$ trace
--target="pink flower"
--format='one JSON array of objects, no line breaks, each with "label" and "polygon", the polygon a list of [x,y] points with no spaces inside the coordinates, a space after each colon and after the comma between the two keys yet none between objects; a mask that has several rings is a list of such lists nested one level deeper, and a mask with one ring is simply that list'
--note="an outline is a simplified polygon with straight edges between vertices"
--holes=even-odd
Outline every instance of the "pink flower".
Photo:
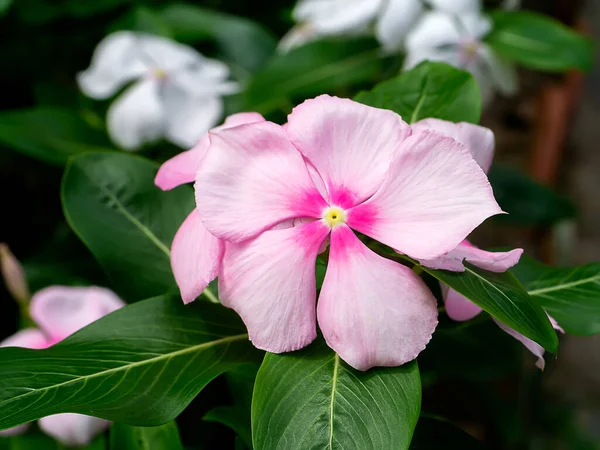
[{"label": "pink flower", "polygon": [[[171,250],[171,262],[173,273],[180,290],[182,298],[185,303],[191,302],[202,293],[211,281],[215,279],[220,269],[225,244],[207,231],[203,224],[197,209],[194,209],[182,224],[175,236]],[[210,143],[209,137],[206,133],[194,148],[179,154],[164,163],[160,168],[155,179],[155,184],[163,190],[170,190],[182,184],[193,182],[200,163],[209,151]],[[228,117],[222,126],[214,128],[213,132],[249,123],[264,122],[264,118],[259,113],[240,113]]]},{"label": "pink flower", "polygon": [[[98,287],[78,287],[52,286],[39,291],[33,296],[30,306],[30,315],[39,328],[31,328],[22,330],[0,343],[0,347],[21,347],[35,349],[42,349],[52,346],[82,328],[123,306],[123,302],[110,290]],[[39,420],[39,426],[46,433],[68,446],[83,446],[89,444],[96,435],[106,429],[110,422],[103,419],[78,414],[66,413],[45,417]],[[22,433],[27,430],[28,424],[0,431],[0,435],[8,436]]]},{"label": "pink flower", "polygon": [[[518,263],[523,252],[522,248],[506,252],[488,252],[477,248],[465,240],[454,249],[446,254],[434,259],[420,259],[421,264],[431,268],[459,272],[463,272],[465,268],[463,263],[466,261],[475,266],[491,272],[504,272]],[[487,174],[492,162],[495,148],[494,136],[491,131],[479,126],[466,123],[457,124],[436,119],[426,119],[413,125],[413,132],[417,133],[435,130],[453,138],[462,143],[470,150],[474,158]],[[457,321],[465,321],[473,318],[483,311],[480,307],[459,293],[442,284],[442,292],[444,299],[446,311],[450,318]],[[494,319],[500,328],[519,341],[538,358],[536,365],[543,370],[545,365],[543,347],[499,321]],[[555,329],[564,332],[556,322],[550,317],[551,322]]]},{"label": "pink flower", "polygon": [[[463,144],[434,130],[413,134],[410,126],[395,113],[366,106],[349,100],[322,96],[296,107],[284,127],[266,121],[210,132],[210,149],[198,171],[195,186],[198,212],[207,231],[227,243],[219,275],[220,301],[240,314],[256,347],[276,353],[300,349],[316,338],[316,319],[329,346],[352,366],[362,371],[374,366],[397,366],[413,359],[425,348],[437,324],[436,300],[420,278],[408,268],[377,255],[364,245],[353,229],[417,259],[434,259],[452,250],[485,219],[501,212],[485,175]],[[330,238],[329,264],[316,309],[315,261],[325,239]]]}]

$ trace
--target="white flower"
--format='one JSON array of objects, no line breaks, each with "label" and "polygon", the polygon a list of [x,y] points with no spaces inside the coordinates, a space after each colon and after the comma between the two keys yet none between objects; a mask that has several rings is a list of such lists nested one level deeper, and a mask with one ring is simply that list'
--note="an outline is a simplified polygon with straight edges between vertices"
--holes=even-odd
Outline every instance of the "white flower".
[{"label": "white flower", "polygon": [[428,6],[436,10],[453,14],[477,11],[481,8],[480,0],[299,0],[293,12],[293,18],[299,24],[290,31],[282,40],[279,49],[286,50],[318,38],[328,36],[353,35],[367,34],[374,29],[375,35],[385,49],[389,51],[394,51],[400,49],[404,39],[411,28]]},{"label": "white flower", "polygon": [[113,140],[124,149],[132,150],[163,137],[184,148],[191,148],[205,132],[217,124],[223,113],[223,103],[221,96],[238,91],[237,84],[227,81],[230,72],[226,65],[218,61],[204,57],[191,47],[158,36],[122,31],[109,35],[98,45],[89,68],[78,74],[77,80],[81,89],[86,95],[98,99],[109,98],[127,83],[136,80],[109,108],[107,119],[108,130]]},{"label": "white flower", "polygon": [[405,61],[404,68],[409,69],[426,60],[443,62],[470,72],[478,82],[484,104],[490,100],[494,91],[498,90],[507,95],[514,94],[517,89],[517,74],[514,65],[506,61],[481,40],[490,32],[492,25],[490,19],[478,12],[472,12],[459,15],[452,15],[437,11],[432,11],[424,14],[413,30],[409,34],[406,39],[407,56]]}]

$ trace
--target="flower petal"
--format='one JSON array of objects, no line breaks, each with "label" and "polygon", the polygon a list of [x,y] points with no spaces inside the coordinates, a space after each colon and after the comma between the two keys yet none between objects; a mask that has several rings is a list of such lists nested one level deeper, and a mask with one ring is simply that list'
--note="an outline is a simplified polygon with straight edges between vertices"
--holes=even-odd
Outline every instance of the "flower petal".
[{"label": "flower petal", "polygon": [[[201,160],[203,159],[210,145],[210,141],[208,135],[204,134],[193,149],[181,153],[170,159],[161,165],[155,179],[155,184],[163,190],[169,190],[182,184],[193,182]],[[223,125],[215,129],[224,129],[248,123],[265,122],[263,116],[257,113],[248,112],[235,114],[227,117]]]},{"label": "flower petal", "polygon": [[25,433],[28,429],[30,425],[28,422],[27,424],[23,424],[18,426],[3,430],[0,430],[0,437],[7,437],[20,435]]},{"label": "flower petal", "polygon": [[484,310],[461,294],[442,283],[440,283],[445,305],[446,313],[452,320],[459,321],[466,321],[475,317]]},{"label": "flower petal", "polygon": [[188,68],[203,64],[207,58],[205,58],[192,47],[160,36],[142,33],[135,33],[139,56],[148,66],[159,69],[170,74]]},{"label": "flower petal", "polygon": [[544,348],[532,340],[524,336],[508,326],[498,320],[494,318],[493,319],[500,328],[508,334],[522,343],[533,355],[537,357],[536,365],[540,370],[544,370],[545,366],[544,354],[545,352]]},{"label": "flower petal", "polygon": [[458,14],[472,12],[479,12],[481,9],[481,0],[428,0],[431,6],[437,10],[440,11],[451,14]]},{"label": "flower petal", "polygon": [[523,252],[523,249],[515,249],[508,252],[488,252],[480,249],[474,246],[465,240],[454,249],[444,255],[432,260],[420,260],[421,264],[432,269],[439,269],[458,272],[463,272],[465,269],[463,262],[466,261],[485,270],[499,273],[504,272],[518,263]]},{"label": "flower petal", "polygon": [[110,422],[106,420],[94,417],[71,413],[64,413],[40,418],[39,425],[42,431],[54,438],[66,446],[81,447],[89,445],[94,438],[109,427]]},{"label": "flower petal", "polygon": [[46,335],[38,329],[32,328],[28,328],[19,331],[13,335],[0,342],[0,347],[20,347],[32,349],[43,349],[49,346],[50,343]]},{"label": "flower petal", "polygon": [[298,217],[320,218],[323,211],[327,206],[311,179],[302,156],[289,141],[282,127],[270,122],[264,122],[211,132],[211,150],[203,160],[197,175],[195,187],[197,206],[206,228],[217,237],[236,242],[252,237],[282,221]]},{"label": "flower petal", "polygon": [[316,298],[315,264],[318,250],[328,234],[329,229],[321,220],[290,228],[265,231],[255,239],[236,244],[227,244],[219,280],[219,293],[222,304],[235,310],[242,318],[248,329],[250,339],[257,348],[276,353],[297,350],[309,344],[316,336],[315,302]]},{"label": "flower petal", "polygon": [[33,297],[30,306],[30,314],[35,323],[56,343],[82,328],[108,314],[124,306],[123,301],[108,289],[99,287],[82,287],[52,286],[37,292]]},{"label": "flower petal", "polygon": [[437,325],[437,305],[436,300],[423,281],[408,268],[379,256],[367,248],[346,225],[332,229],[329,261],[317,308],[319,326],[329,346],[338,353],[343,360],[358,370],[366,370],[375,366],[398,366],[414,359],[427,345]]},{"label": "flower petal", "polygon": [[196,299],[217,276],[220,268],[224,250],[224,243],[206,230],[196,209],[194,209],[179,228],[174,238],[171,250],[171,264],[174,276],[179,287],[183,301],[187,304]]},{"label": "flower petal", "polygon": [[90,97],[98,99],[107,99],[126,83],[145,74],[151,68],[139,57],[138,44],[136,34],[128,31],[120,31],[109,35],[98,45],[94,53],[90,67],[77,75],[77,81],[84,94]]},{"label": "flower petal", "polygon": [[411,31],[406,38],[406,48],[411,52],[426,48],[432,48],[458,44],[462,40],[461,30],[459,30],[457,22],[453,16],[440,12],[432,11],[424,14]]},{"label": "flower petal", "polygon": [[420,0],[389,0],[378,20],[376,24],[376,37],[386,50],[391,51],[397,50],[401,47],[406,36],[424,10],[424,6]]},{"label": "flower petal", "polygon": [[318,33],[323,34],[335,35],[344,34],[354,34],[365,29],[378,13],[381,7],[382,0],[335,0],[331,1],[313,0],[302,0],[296,7],[293,12],[294,18],[297,22],[308,22]]},{"label": "flower petal", "polygon": [[494,85],[502,94],[510,96],[516,94],[518,90],[518,74],[515,64],[507,60],[495,52],[492,48],[484,44],[479,46],[478,54],[483,61],[486,67],[486,73],[491,79]]},{"label": "flower petal", "polygon": [[401,252],[420,260],[436,258],[454,249],[486,218],[502,212],[494,198],[492,189],[485,175],[464,146],[456,141],[435,131],[425,131],[404,141],[395,154],[383,184],[374,196],[362,204],[347,211],[349,226]]},{"label": "flower petal", "polygon": [[301,23],[291,28],[280,40],[278,46],[278,52],[285,53],[295,48],[300,47],[319,38],[319,35],[311,25],[307,23]]},{"label": "flower petal", "polygon": [[223,113],[223,100],[217,96],[211,96],[195,97],[191,96],[186,92],[177,88],[167,88],[163,90],[161,98],[164,106],[165,122],[165,137],[171,142],[183,148],[189,148],[196,144],[201,137],[205,133],[218,123]]},{"label": "flower petal", "polygon": [[390,111],[370,107],[350,100],[323,95],[311,100],[308,100],[296,107],[288,118],[287,132],[292,142],[317,170],[327,187],[330,204],[345,208],[354,206],[372,195],[379,188],[396,149],[411,133],[410,127],[396,114]]},{"label": "flower petal", "polygon": [[432,118],[422,120],[411,125],[414,135],[427,130],[434,130],[454,139],[465,146],[485,173],[487,173],[493,161],[495,146],[495,137],[493,132],[487,128],[464,122],[458,123]]},{"label": "flower petal", "polygon": [[461,56],[457,47],[453,46],[449,46],[441,49],[435,48],[420,48],[409,50],[404,61],[403,67],[405,71],[413,68],[424,61],[442,62],[455,67],[461,67]]},{"label": "flower petal", "polygon": [[127,150],[135,150],[147,143],[155,141],[163,135],[164,125],[164,118],[163,107],[160,102],[158,94],[158,84],[156,80],[148,79],[138,82],[125,91],[109,108],[107,116],[107,127],[112,139],[121,147]]}]

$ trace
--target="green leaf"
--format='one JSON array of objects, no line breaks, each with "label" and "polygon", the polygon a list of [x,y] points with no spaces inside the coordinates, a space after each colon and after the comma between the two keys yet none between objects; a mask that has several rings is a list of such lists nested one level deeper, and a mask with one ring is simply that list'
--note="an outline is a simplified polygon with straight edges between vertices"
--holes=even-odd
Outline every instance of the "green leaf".
[{"label": "green leaf", "polygon": [[13,2],[13,0],[0,0],[0,16],[4,15],[8,10]]},{"label": "green leaf", "polygon": [[170,265],[170,245],[175,234],[181,224],[194,207],[193,193],[187,186],[163,193],[153,182],[158,165],[140,157],[122,153],[94,153],[77,157],[70,162],[63,177],[62,200],[65,215],[70,226],[91,250],[117,288],[118,292],[128,299],[137,300],[164,293],[176,288]]},{"label": "green leaf", "polygon": [[38,433],[5,437],[0,437],[0,450],[62,450],[60,445],[50,437],[44,434],[38,432]]},{"label": "green leaf", "polygon": [[313,42],[282,54],[275,55],[261,71],[256,74],[249,84],[245,93],[247,108],[259,112],[266,113],[286,105],[291,100],[311,97],[368,80],[378,73],[382,65],[382,54],[375,41],[368,39],[358,39],[352,40],[344,39],[342,40],[325,40]]},{"label": "green leaf", "polygon": [[496,11],[491,15],[494,22],[493,32],[485,39],[489,45],[502,55],[519,63],[528,68],[550,71],[564,71],[570,69],[577,69],[588,70],[593,66],[594,48],[593,41],[581,35],[552,18],[537,13],[521,11],[512,12],[504,11]]},{"label": "green leaf", "polygon": [[258,373],[253,397],[252,418],[254,449],[259,450],[282,449],[290,450],[311,448],[320,449],[407,449],[419,416],[421,400],[421,386],[417,362],[394,368],[378,368],[361,373],[348,366],[321,340],[300,351],[281,355],[267,354]]},{"label": "green leaf", "polygon": [[245,327],[234,312],[209,302],[197,302],[185,307],[179,299],[163,296],[129,305],[103,318],[48,349],[38,351],[20,348],[0,348],[0,429],[5,429],[49,415],[66,412],[71,412],[95,416],[139,426],[157,426],[174,419],[212,379],[224,372],[245,363],[256,360],[259,354],[249,342]]},{"label": "green leaf", "polygon": [[550,188],[539,183],[528,176],[513,169],[500,165],[494,164],[489,172],[488,177],[493,188],[495,197],[502,209],[509,214],[496,216],[494,220],[500,223],[523,226],[550,226],[562,220],[575,217],[577,212],[575,207],[570,200],[560,195]]},{"label": "green leaf", "polygon": [[500,273],[489,272],[478,268],[465,262],[465,272],[452,272],[440,270],[435,270],[423,267],[423,270],[472,301],[500,321],[522,334],[538,343],[548,351],[555,354],[559,343],[556,334],[549,320],[541,307],[530,298],[525,289],[514,275],[510,272]]},{"label": "green leaf", "polygon": [[481,99],[477,83],[470,74],[442,63],[424,62],[412,70],[402,73],[395,78],[382,82],[370,91],[360,93],[355,97],[356,101],[375,107],[392,110],[402,116],[405,121],[412,123],[425,118],[437,118],[457,122],[465,122],[478,123],[481,115]]},{"label": "green leaf", "polygon": [[577,267],[565,268],[552,267],[539,262],[530,257],[523,256],[518,265],[510,269],[527,288],[531,297],[541,305],[564,329],[567,333],[586,336],[600,333],[600,263],[593,263]]},{"label": "green leaf", "polygon": [[129,11],[108,27],[110,33],[120,30],[130,30],[163,36],[168,38],[172,38],[172,32],[157,11],[155,11],[143,6],[137,6]]},{"label": "green leaf", "polygon": [[183,446],[181,442],[176,422],[172,421],[163,425],[155,427],[140,427],[119,423],[114,423],[111,428],[110,435],[110,450],[183,450]]},{"label": "green leaf", "polygon": [[176,40],[187,42],[192,42],[204,39],[214,40],[225,58],[251,72],[257,71],[275,51],[277,43],[275,37],[259,24],[245,18],[225,14],[206,8],[189,4],[173,4],[165,7],[160,14],[161,20],[171,29]]},{"label": "green leaf", "polygon": [[413,439],[410,446],[410,450],[429,450],[446,448],[449,449],[472,450],[483,450],[487,447],[483,443],[451,423],[447,421],[443,420],[426,417],[422,417],[419,421]]},{"label": "green leaf", "polygon": [[92,128],[82,117],[72,110],[57,108],[40,107],[24,110],[5,111],[0,113],[0,142],[7,147],[43,161],[59,165],[64,165],[70,156],[91,151],[109,150],[110,146],[103,131]]}]

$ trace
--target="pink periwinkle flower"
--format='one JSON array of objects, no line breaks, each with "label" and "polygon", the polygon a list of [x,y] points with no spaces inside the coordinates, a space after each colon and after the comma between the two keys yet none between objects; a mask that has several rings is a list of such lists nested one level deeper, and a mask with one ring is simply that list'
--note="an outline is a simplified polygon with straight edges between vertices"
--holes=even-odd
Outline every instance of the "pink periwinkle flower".
[{"label": "pink periwinkle flower", "polygon": [[[362,371],[374,366],[397,366],[412,360],[425,348],[437,324],[436,300],[420,278],[406,267],[377,255],[361,242],[353,229],[417,259],[434,259],[451,251],[486,218],[501,212],[485,175],[463,144],[437,131],[414,132],[397,114],[344,99],[322,96],[296,107],[283,127],[257,117],[248,124],[231,123],[210,132],[196,148],[165,163],[157,177],[157,184],[165,189],[190,180],[195,174],[197,207],[178,232],[173,245],[172,264],[185,301],[191,301],[218,274],[221,303],[239,312],[256,347],[276,353],[298,350],[315,340],[317,319],[328,345],[352,366]],[[316,308],[315,259],[328,239],[330,244],[327,272]]]},{"label": "pink periwinkle flower", "polygon": [[[464,261],[488,271],[500,273],[504,272],[518,263],[523,252],[523,249],[515,249],[508,252],[489,252],[479,249],[466,240],[448,253],[437,258],[419,261],[424,265],[431,268],[459,272],[464,272]],[[494,156],[495,144],[493,133],[489,130],[479,126],[466,123],[457,124],[436,119],[426,119],[413,125],[413,132],[420,132],[433,129],[445,134],[464,144],[471,152],[474,158],[487,174]],[[458,321],[464,321],[472,319],[483,311],[480,307],[456,291],[441,283],[443,297],[447,314],[452,319]],[[519,341],[538,358],[536,364],[542,371],[545,366],[543,347],[494,318],[500,328]],[[565,333],[554,319],[548,316],[555,330]]]},{"label": "pink periwinkle flower", "polygon": [[[30,315],[39,328],[30,328],[22,330],[0,343],[0,347],[21,347],[33,349],[43,349],[52,346],[82,328],[125,305],[123,301],[108,289],[97,287],[78,287],[52,286],[39,291],[33,296],[30,306]],[[72,413],[66,413],[45,417],[39,420],[39,426],[47,434],[68,446],[83,446],[89,444],[95,436],[106,429],[111,423],[103,419]],[[29,424],[26,424],[0,432],[4,436],[16,435],[25,432]]]}]

